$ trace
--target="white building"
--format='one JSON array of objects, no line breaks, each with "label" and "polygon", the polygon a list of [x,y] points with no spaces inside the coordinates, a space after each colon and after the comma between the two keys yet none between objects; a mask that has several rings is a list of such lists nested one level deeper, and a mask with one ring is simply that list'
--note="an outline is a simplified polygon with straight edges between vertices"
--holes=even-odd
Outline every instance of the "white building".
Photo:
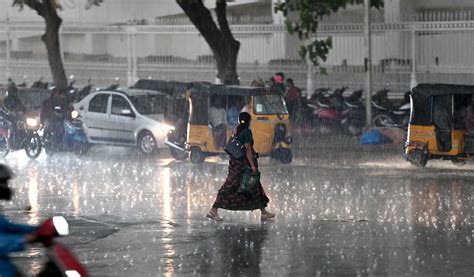
[{"label": "white building", "polygon": [[[212,53],[202,37],[193,27],[184,27],[190,23],[174,0],[105,0],[101,6],[84,9],[88,0],[58,0],[63,9],[60,13],[64,20],[61,38],[66,65],[76,62],[87,63],[92,68],[97,68],[103,64],[124,65],[136,75],[138,71],[151,72],[157,68],[147,68],[147,65],[166,64],[212,64]],[[274,4],[279,0],[236,0],[229,3],[227,14],[230,22],[236,25],[234,34],[241,43],[239,61],[241,70],[247,70],[249,76],[262,70],[262,66],[266,66],[278,61],[299,61],[298,48],[300,42],[296,36],[289,35],[282,26],[284,18],[280,15],[273,13]],[[409,68],[412,61],[413,52],[410,33],[396,25],[397,22],[414,21],[447,21],[474,20],[474,0],[386,0],[383,10],[372,10],[372,17],[374,22],[396,23],[390,29],[373,33],[373,63],[380,66],[384,61],[397,60]],[[0,2],[0,32],[0,61],[6,57],[7,47],[6,41],[8,36],[10,43],[10,60],[45,60],[46,51],[40,37],[42,32],[43,20],[26,6],[22,12],[16,7],[11,7],[11,0]],[[447,68],[469,69],[474,62],[474,55],[464,53],[463,49],[474,43],[474,34],[445,31],[435,35],[418,32],[416,38],[417,62],[419,70],[434,72]],[[362,6],[349,6],[323,21],[330,31],[322,32],[322,37],[331,36],[333,40],[333,48],[324,66],[348,66],[361,67],[364,63],[364,49],[362,32],[356,28],[352,29],[351,25],[362,23],[364,11]],[[206,5],[211,9],[215,1],[205,0]],[[331,28],[342,23],[342,27],[333,33]],[[451,41],[460,41],[454,51]],[[138,28],[128,27],[138,25]]]}]

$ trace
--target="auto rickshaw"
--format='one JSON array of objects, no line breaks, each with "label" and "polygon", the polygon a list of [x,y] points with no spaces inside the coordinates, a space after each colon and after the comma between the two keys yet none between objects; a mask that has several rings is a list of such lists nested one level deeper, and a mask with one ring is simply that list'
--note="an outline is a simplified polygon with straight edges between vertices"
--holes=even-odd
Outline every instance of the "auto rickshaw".
[{"label": "auto rickshaw", "polygon": [[468,160],[474,159],[474,133],[467,133],[474,130],[466,130],[466,109],[471,109],[472,99],[474,95],[474,86],[443,84],[420,84],[412,90],[411,97],[411,113],[405,152],[407,161],[417,166],[424,167],[429,159],[437,159],[450,160],[454,163],[464,162]]},{"label": "auto rickshaw", "polygon": [[255,150],[262,156],[269,156],[278,160],[283,163],[291,163],[292,155],[290,148],[291,141],[289,115],[284,100],[279,92],[270,91],[264,88],[237,86],[211,85],[202,83],[193,87],[189,101],[189,118],[186,141],[184,150],[190,153],[190,159],[192,163],[197,164],[202,163],[206,157],[225,154],[223,149],[233,133],[235,128],[238,124],[238,116],[241,111],[246,111],[252,116],[251,128],[253,133]]}]

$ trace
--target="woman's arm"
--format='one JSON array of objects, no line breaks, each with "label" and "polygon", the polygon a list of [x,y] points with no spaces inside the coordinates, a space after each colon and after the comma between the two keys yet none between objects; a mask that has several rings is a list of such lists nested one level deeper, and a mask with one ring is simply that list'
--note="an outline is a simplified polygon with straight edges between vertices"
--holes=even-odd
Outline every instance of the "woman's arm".
[{"label": "woman's arm", "polygon": [[254,162],[253,155],[253,150],[251,144],[247,143],[245,144],[244,144],[246,151],[246,157],[248,160],[253,172],[256,172],[257,170],[256,166]]}]

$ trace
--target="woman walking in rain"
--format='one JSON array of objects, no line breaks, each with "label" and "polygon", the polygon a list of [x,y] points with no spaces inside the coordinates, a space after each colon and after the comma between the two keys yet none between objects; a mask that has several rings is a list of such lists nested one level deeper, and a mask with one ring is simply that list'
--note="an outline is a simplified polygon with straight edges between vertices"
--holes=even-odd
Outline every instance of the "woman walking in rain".
[{"label": "woman walking in rain", "polygon": [[267,211],[266,207],[269,200],[264,191],[260,181],[251,195],[238,193],[238,190],[246,167],[250,167],[253,173],[257,173],[258,170],[257,155],[253,148],[253,137],[250,128],[251,117],[249,113],[243,112],[239,114],[239,123],[233,135],[245,146],[245,154],[243,158],[239,159],[230,158],[228,175],[225,182],[219,190],[215,201],[210,211],[208,212],[207,217],[217,221],[223,220],[218,214],[218,208],[230,210],[252,210],[261,209],[261,220],[265,220],[276,217],[275,215]]}]

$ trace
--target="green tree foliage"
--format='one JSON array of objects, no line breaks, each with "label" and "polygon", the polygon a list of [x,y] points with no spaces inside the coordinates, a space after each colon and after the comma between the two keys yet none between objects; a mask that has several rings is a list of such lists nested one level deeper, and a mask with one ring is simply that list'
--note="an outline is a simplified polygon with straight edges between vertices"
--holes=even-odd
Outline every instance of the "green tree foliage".
[{"label": "green tree foliage", "polygon": [[[300,47],[299,54],[303,59],[307,57],[317,66],[321,60],[326,61],[329,51],[332,47],[332,41],[331,37],[324,39],[310,39],[315,36],[318,29],[319,23],[324,17],[336,12],[340,9],[345,7],[349,4],[362,4],[364,0],[286,0],[276,6],[274,13],[282,12],[286,19],[285,24],[287,29],[290,34],[297,34],[300,40],[309,41]],[[371,6],[380,9],[383,5],[383,0],[371,0]]]}]

